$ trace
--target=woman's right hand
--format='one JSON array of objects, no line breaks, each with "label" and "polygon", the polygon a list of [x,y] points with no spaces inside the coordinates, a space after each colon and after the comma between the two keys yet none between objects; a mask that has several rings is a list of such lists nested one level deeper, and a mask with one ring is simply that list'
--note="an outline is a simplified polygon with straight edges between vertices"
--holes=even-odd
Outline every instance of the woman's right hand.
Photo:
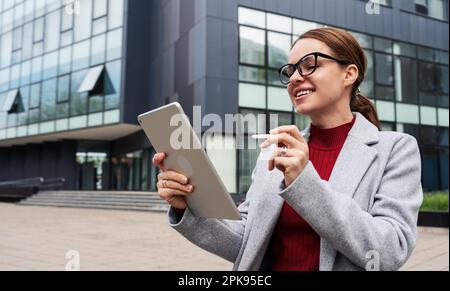
[{"label": "woman's right hand", "polygon": [[157,189],[158,187],[158,193],[161,198],[165,200],[173,207],[177,209],[183,210],[187,208],[186,202],[184,198],[185,197],[193,192],[194,188],[193,186],[189,184],[189,179],[185,176],[176,172],[166,170],[163,163],[166,157],[166,153],[158,153],[154,155],[154,156],[152,161],[154,165],[160,168],[160,172],[158,176]]}]

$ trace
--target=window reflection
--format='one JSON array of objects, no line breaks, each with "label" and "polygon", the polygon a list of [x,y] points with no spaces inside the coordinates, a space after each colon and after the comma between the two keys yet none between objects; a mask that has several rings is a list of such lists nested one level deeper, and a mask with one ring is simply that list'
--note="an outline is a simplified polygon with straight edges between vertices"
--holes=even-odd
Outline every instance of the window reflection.
[{"label": "window reflection", "polygon": [[111,84],[105,84],[105,85],[114,87],[112,88],[105,88],[105,92],[113,92],[115,93],[105,96],[105,110],[113,109],[118,108],[120,103],[121,85],[121,60],[113,62],[106,64],[106,69],[110,79]]},{"label": "window reflection", "polygon": [[257,65],[265,65],[265,34],[263,30],[256,29],[245,27],[240,27],[240,62]]},{"label": "window reflection", "polygon": [[41,121],[45,121],[52,120],[55,118],[55,112],[56,94],[56,90],[57,80],[55,79],[49,79],[51,80],[44,81],[42,84],[42,89],[41,112]]},{"label": "window reflection", "polygon": [[413,59],[401,57],[395,57],[395,79],[396,95],[397,101],[402,102],[417,104],[418,102],[417,73],[417,62]]},{"label": "window reflection", "polygon": [[281,34],[277,33],[269,32],[268,35],[268,39],[269,61],[269,66],[277,69],[279,68],[288,62],[288,56],[290,51],[291,43],[291,39],[290,35]]},{"label": "window reflection", "polygon": [[86,39],[86,38],[90,37],[91,33],[92,10],[92,0],[80,0],[80,7],[79,9],[80,13],[74,13],[74,36],[75,42]]},{"label": "window reflection", "polygon": [[72,58],[72,70],[74,71],[85,68],[89,67],[89,63],[90,59],[89,57],[90,51],[90,40],[87,40],[80,43],[74,45],[73,50],[73,51],[77,53],[73,53]]}]

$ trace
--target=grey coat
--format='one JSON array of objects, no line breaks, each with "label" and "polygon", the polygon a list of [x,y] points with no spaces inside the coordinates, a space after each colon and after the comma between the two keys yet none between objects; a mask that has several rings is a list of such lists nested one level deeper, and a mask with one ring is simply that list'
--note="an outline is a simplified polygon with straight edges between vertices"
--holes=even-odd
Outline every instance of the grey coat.
[{"label": "grey coat", "polygon": [[[260,270],[275,226],[285,201],[303,217],[321,237],[320,256],[320,270],[362,270],[366,269],[397,270],[406,262],[416,245],[418,212],[423,198],[421,183],[421,160],[417,142],[412,136],[397,132],[381,132],[359,113],[356,113],[356,120],[347,138],[334,167],[329,181],[322,180],[310,162],[294,182],[287,188],[283,187],[283,173],[277,170],[268,171],[267,161],[259,160],[252,175],[252,182],[245,202],[238,207],[242,217],[240,221],[219,220],[196,217],[187,209],[180,219],[171,208],[168,213],[169,224],[194,244],[208,251],[234,263],[233,270]],[[303,131],[308,142],[310,134],[310,126]]]}]

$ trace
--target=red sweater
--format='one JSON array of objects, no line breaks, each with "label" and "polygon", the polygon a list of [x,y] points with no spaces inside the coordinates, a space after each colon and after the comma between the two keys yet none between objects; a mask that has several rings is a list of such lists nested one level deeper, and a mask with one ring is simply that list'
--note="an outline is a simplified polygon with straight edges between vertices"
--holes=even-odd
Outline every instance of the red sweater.
[{"label": "red sweater", "polygon": [[[272,270],[277,271],[315,271],[319,270],[320,245],[320,237],[302,217],[289,205],[285,202],[275,229],[269,249],[271,257]],[[355,122],[355,117],[351,122],[331,129],[321,129],[311,125],[311,137],[309,143],[309,158],[322,179],[328,181],[335,163],[350,130]]]}]

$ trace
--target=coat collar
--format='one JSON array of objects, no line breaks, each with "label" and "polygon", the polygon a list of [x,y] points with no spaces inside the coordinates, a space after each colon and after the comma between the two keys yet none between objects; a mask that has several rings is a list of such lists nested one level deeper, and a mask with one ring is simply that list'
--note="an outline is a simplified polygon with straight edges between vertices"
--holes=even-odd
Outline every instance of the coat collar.
[{"label": "coat collar", "polygon": [[[355,138],[364,144],[369,145],[377,143],[379,139],[378,132],[378,128],[366,119],[361,113],[357,112],[352,112],[356,117],[355,123],[349,133],[349,135]],[[306,140],[309,142],[311,131],[311,124],[309,124],[302,132]]]}]

